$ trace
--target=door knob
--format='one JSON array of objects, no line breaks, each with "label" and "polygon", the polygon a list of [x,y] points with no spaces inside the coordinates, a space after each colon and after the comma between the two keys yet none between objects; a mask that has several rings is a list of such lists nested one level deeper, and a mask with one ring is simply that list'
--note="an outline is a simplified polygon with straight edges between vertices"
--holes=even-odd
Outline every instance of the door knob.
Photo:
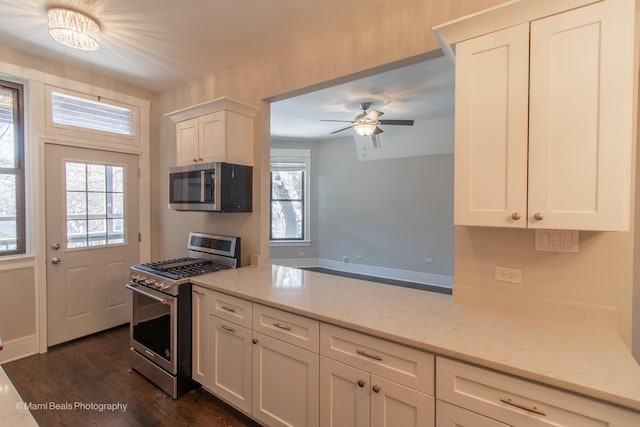
[{"label": "door knob", "polygon": [[61,247],[59,243],[55,243],[51,245],[51,249],[55,250],[59,250],[60,248]]},{"label": "door knob", "polygon": [[59,257],[55,257],[51,259],[51,263],[54,264],[59,264],[61,263],[61,259]]}]

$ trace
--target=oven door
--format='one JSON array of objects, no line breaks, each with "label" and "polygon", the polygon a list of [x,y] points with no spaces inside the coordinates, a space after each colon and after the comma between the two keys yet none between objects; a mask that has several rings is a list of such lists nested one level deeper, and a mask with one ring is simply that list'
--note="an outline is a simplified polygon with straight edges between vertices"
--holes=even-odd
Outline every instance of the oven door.
[{"label": "oven door", "polygon": [[177,375],[177,320],[178,298],[148,288],[134,283],[130,283],[125,286],[131,290],[133,295],[132,306],[132,316],[130,326],[130,341],[132,348],[145,357],[173,375]]}]

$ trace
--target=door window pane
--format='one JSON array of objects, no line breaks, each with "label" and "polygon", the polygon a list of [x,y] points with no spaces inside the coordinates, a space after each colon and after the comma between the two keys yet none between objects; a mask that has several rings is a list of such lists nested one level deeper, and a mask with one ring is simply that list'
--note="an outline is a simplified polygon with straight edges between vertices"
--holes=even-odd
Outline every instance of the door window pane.
[{"label": "door window pane", "polygon": [[67,162],[66,166],[67,202],[66,212],[67,218],[67,248],[91,247],[115,244],[121,244],[125,242],[124,229],[125,224],[124,211],[124,168],[120,166]]}]

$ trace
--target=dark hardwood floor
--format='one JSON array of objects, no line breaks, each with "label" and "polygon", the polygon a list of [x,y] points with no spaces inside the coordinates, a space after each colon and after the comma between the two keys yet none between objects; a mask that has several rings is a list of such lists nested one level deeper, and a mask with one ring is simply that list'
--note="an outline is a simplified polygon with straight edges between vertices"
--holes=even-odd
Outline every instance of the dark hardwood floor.
[{"label": "dark hardwood floor", "polygon": [[[129,350],[129,326],[124,326],[51,348],[47,353],[4,364],[3,368],[25,402],[32,405],[32,414],[40,426],[223,426],[231,427],[258,426],[248,418],[201,389],[194,390],[174,400],[136,372],[130,372],[126,357]],[[110,411],[108,404],[114,405]]]}]

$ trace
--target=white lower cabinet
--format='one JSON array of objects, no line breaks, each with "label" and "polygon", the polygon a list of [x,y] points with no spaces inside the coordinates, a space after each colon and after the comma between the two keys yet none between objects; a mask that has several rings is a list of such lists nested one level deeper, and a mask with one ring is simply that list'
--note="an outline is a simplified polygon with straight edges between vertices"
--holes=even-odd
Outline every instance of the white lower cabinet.
[{"label": "white lower cabinet", "polygon": [[212,340],[209,358],[210,365],[208,380],[204,386],[210,391],[246,413],[251,413],[252,403],[252,331],[248,329],[212,315],[209,315],[209,323],[210,339]]},{"label": "white lower cabinet", "polygon": [[509,425],[491,419],[440,400],[436,401],[436,425],[439,427],[505,427]]},{"label": "white lower cabinet", "polygon": [[320,426],[325,427],[338,427],[342,426],[365,427],[373,426],[378,427],[406,426],[411,427],[434,426],[433,402],[433,397],[337,361],[321,356],[320,367]]},{"label": "white lower cabinet", "polygon": [[311,427],[318,426],[319,420],[319,401],[318,396],[319,384],[319,355],[260,333],[254,332],[253,361],[253,401],[252,416],[269,426],[306,426]]},{"label": "white lower cabinet", "polygon": [[208,344],[209,342],[207,330],[209,313],[208,303],[211,293],[208,289],[198,286],[192,286],[192,293],[192,379],[204,386],[208,379],[206,361],[209,354]]},{"label": "white lower cabinet", "polygon": [[435,425],[434,380],[434,358],[431,354],[391,342],[327,324],[321,324],[320,335],[320,351],[321,355],[320,372],[320,421],[322,427],[356,426],[384,426],[431,427]]},{"label": "white lower cabinet", "polygon": [[[630,411],[577,395],[464,363],[438,357],[436,365],[436,394],[438,399],[483,416],[513,426],[562,426],[571,427],[575,426],[588,427],[640,427],[640,413]],[[441,425],[440,413],[438,413],[438,426]],[[443,421],[442,426],[452,425]]]}]

